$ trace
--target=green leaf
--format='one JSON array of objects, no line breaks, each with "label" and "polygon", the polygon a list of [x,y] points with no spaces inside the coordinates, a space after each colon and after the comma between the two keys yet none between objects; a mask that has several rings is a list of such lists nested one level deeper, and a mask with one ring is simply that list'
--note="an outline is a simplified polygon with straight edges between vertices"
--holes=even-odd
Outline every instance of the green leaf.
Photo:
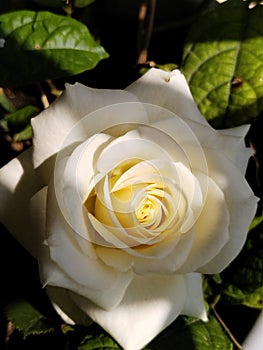
[{"label": "green leaf", "polygon": [[0,106],[8,112],[10,112],[10,113],[15,111],[15,107],[14,106],[8,98],[8,96],[7,98],[3,92],[3,89],[0,89]]},{"label": "green leaf", "polygon": [[258,115],[263,108],[263,28],[262,24],[263,6],[257,6],[252,9],[248,8],[248,1],[236,0],[229,0],[223,3],[213,6],[199,17],[192,27],[186,40],[182,63],[182,70],[186,76],[194,98],[201,112],[215,128],[223,128],[235,126],[249,122]]},{"label": "green leaf", "polygon": [[14,135],[14,141],[23,141],[31,139],[33,135],[33,130],[31,125],[27,125],[24,129]]},{"label": "green leaf", "polygon": [[27,105],[27,106],[17,110],[14,112],[7,115],[0,121],[0,125],[7,125],[8,129],[13,128],[20,128],[24,127],[28,124],[29,124],[31,118],[37,114],[38,114],[40,110],[35,106],[31,105]]},{"label": "green leaf", "polygon": [[78,350],[104,350],[121,349],[114,341],[113,339],[106,335],[102,334],[94,336],[96,335],[90,335],[86,336],[78,348]]},{"label": "green leaf", "polygon": [[262,217],[257,217],[251,225],[252,228],[249,233],[247,241],[242,251],[230,266],[221,275],[225,286],[223,290],[224,295],[226,295],[230,302],[234,304],[242,304],[256,308],[263,308],[263,226]]},{"label": "green leaf", "polygon": [[106,52],[93,38],[85,25],[74,19],[67,17],[53,14],[49,12],[16,11],[0,15],[0,36],[3,40],[1,51],[0,80],[0,85],[5,86],[21,86],[45,80],[58,78],[80,73],[95,67],[100,60],[109,56]]},{"label": "green leaf", "polygon": [[14,324],[17,329],[21,331],[24,337],[33,334],[43,334],[49,332],[54,331],[54,328],[50,321],[45,317],[26,300],[18,300],[18,301],[11,303],[6,306],[6,313],[9,320]]},{"label": "green leaf", "polygon": [[242,304],[249,307],[257,309],[262,309],[263,307],[263,286],[255,289],[251,292],[247,292],[246,290],[243,290],[234,285],[228,285],[224,290],[224,292],[227,297],[228,301],[232,303],[233,304]]},{"label": "green leaf", "polygon": [[212,350],[232,350],[233,346],[232,343],[221,326],[215,318],[211,316],[208,322],[203,322],[194,318],[188,317],[179,317],[177,320],[152,342],[144,350],[158,350],[162,349],[169,350]]}]

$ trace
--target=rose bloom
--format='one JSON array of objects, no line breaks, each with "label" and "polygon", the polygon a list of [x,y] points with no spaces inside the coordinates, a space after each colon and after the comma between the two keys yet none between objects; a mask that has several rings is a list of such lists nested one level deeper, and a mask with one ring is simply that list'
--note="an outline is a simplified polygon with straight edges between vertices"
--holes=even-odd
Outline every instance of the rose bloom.
[{"label": "rose bloom", "polygon": [[101,325],[125,350],[139,350],[181,314],[188,315],[207,320],[202,289],[202,274],[218,274],[238,255],[246,239],[247,232],[256,210],[257,200],[244,177],[247,162],[252,152],[244,146],[244,137],[248,130],[248,125],[225,130],[214,130],[200,113],[192,97],[184,76],[177,70],[170,72],[152,69],[124,90],[93,89],[79,84],[67,85],[63,94],[47,109],[32,119],[33,135],[33,146],[2,168],[0,177],[1,189],[0,217],[5,226],[38,261],[41,281],[58,313],[66,322],[88,325],[91,319]]}]

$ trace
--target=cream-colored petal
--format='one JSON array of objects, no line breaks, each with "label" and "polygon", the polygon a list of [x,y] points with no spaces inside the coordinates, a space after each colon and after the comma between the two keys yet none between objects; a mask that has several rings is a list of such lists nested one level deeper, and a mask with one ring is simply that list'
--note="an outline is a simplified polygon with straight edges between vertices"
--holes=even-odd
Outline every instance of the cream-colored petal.
[{"label": "cream-colored petal", "polygon": [[[100,108],[118,103],[129,102],[135,102],[139,100],[136,97],[127,91],[119,90],[113,90],[95,89],[87,87],[79,83],[72,85],[66,84],[66,88],[62,95],[49,107],[36,117],[32,119],[32,123],[34,135],[34,166],[37,167],[58,152],[76,124],[84,117]],[[91,135],[86,135],[86,129],[78,128],[74,130],[75,139],[83,140]],[[110,125],[114,125],[115,119],[109,118],[109,122],[105,126],[99,123],[102,130]],[[98,122],[93,117],[89,124],[93,125]],[[49,177],[44,172],[49,170],[48,168],[41,172],[41,176]],[[125,115],[122,114],[122,120],[125,121]]]},{"label": "cream-colored petal", "polygon": [[195,224],[195,237],[192,248],[184,265],[179,269],[179,273],[187,273],[195,271],[200,267],[204,265],[212,259],[222,249],[229,239],[229,226],[230,218],[229,211],[226,204],[224,194],[217,184],[210,178],[208,178],[202,174],[196,174],[202,187],[208,185],[207,190],[205,187],[206,195],[204,198],[204,205],[201,213]]},{"label": "cream-colored petal", "polygon": [[219,273],[237,256],[245,243],[249,227],[253,219],[256,212],[258,199],[254,194],[244,177],[240,172],[238,168],[218,151],[209,149],[210,150],[205,150],[211,177],[218,185],[224,193],[227,206],[230,214],[229,235],[229,239],[227,243],[217,255],[209,262],[205,266],[200,267],[199,272],[204,273]]},{"label": "cream-colored petal", "polygon": [[[134,263],[133,269],[135,273],[143,275],[151,273],[163,274],[167,273],[168,274],[176,272],[180,268],[187,258],[191,249],[193,243],[194,237],[194,229],[191,229],[190,231],[179,236],[176,242],[174,237],[172,241],[167,240],[161,243],[162,245],[157,245],[156,248],[157,252],[152,249],[155,254],[153,260],[148,258],[152,256],[150,254],[144,251],[144,257],[141,253],[141,256],[137,257]],[[169,253],[164,256],[162,249]],[[158,248],[161,250],[158,257]],[[163,245],[167,243],[167,247]]]},{"label": "cream-colored petal", "polygon": [[121,280],[125,282],[122,288],[126,289],[126,285],[130,278],[130,272],[121,273],[105,265],[102,261],[98,260],[92,244],[88,240],[84,240],[85,245],[85,249],[81,249],[79,245],[82,241],[77,240],[78,233],[74,232],[62,214],[57,204],[54,191],[51,183],[49,187],[47,211],[47,228],[48,236],[47,241],[50,253],[50,258],[73,280],[78,284],[82,285],[90,289],[104,290],[117,283],[117,281]]},{"label": "cream-colored petal", "polygon": [[60,161],[56,162],[55,174],[56,176],[55,191],[58,202],[64,216],[72,228],[77,234],[76,238],[79,239],[81,236],[81,246],[84,238],[85,239],[92,242],[92,238],[86,224],[85,215],[87,215],[87,211],[84,205],[86,199],[95,186],[95,173],[96,169],[94,169],[98,157],[105,144],[107,144],[111,138],[110,136],[103,134],[97,134],[78,146],[67,159],[64,158]]},{"label": "cream-colored petal", "polygon": [[96,252],[99,258],[107,265],[112,267],[118,271],[126,271],[132,268],[132,266],[134,262],[134,257],[128,254],[124,251],[120,249],[110,248],[99,246],[97,247],[96,248]]},{"label": "cream-colored petal", "polygon": [[[90,288],[85,285],[78,283],[75,278],[72,278],[53,261],[50,258],[49,250],[47,246],[43,246],[43,248],[41,252],[41,256],[39,260],[39,268],[41,281],[44,287],[49,286],[65,288],[66,289],[84,297],[87,298],[100,307],[106,310],[109,310],[115,307],[120,303],[127,288],[133,276],[132,272],[121,273],[110,283],[105,287],[101,289],[96,289]],[[78,269],[77,265],[75,269]]]},{"label": "cream-colored petal", "polygon": [[136,276],[128,288],[122,302],[113,310],[106,312],[87,300],[76,295],[71,294],[74,302],[96,322],[102,326],[125,350],[137,350],[142,348],[178,317],[182,310],[185,300],[185,284],[184,277],[179,275],[162,276],[154,275],[149,276]]},{"label": "cream-colored petal", "polygon": [[[49,298],[50,299],[55,310],[63,320],[65,323],[72,325],[76,324],[80,325],[89,326],[92,322],[88,315],[83,312],[74,302],[70,296],[68,290],[63,288],[50,286],[45,286],[45,290]],[[71,317],[67,316],[71,314]]]},{"label": "cream-colored petal", "polygon": [[166,159],[172,161],[170,157],[164,149],[160,147],[157,140],[153,141],[142,138],[137,130],[133,130],[118,138],[113,141],[102,151],[97,163],[97,168],[99,172],[103,173],[107,173],[122,163],[128,160],[133,160],[162,159]]},{"label": "cream-colored petal", "polygon": [[236,166],[240,169],[241,173],[245,175],[248,163],[249,158],[252,156],[253,152],[250,148],[245,146],[245,137],[249,129],[249,125],[243,125],[238,127],[217,131],[223,136],[220,146],[219,144],[219,149],[222,149],[221,145],[225,144],[224,148],[226,156],[232,160]]},{"label": "cream-colored petal", "polygon": [[194,101],[188,85],[184,76],[178,69],[171,72],[167,72],[159,69],[152,68],[139,79],[125,89],[137,96],[140,101],[148,103],[155,104],[170,110],[182,118],[188,118],[199,122],[203,124],[207,124],[207,122],[201,114]]},{"label": "cream-colored petal", "polygon": [[32,149],[30,148],[4,166],[0,170],[0,220],[15,238],[35,257],[37,257],[37,255],[39,240],[36,234],[32,229],[30,221],[29,208],[30,198],[44,185],[36,175],[33,168],[32,161]]},{"label": "cream-colored petal", "polygon": [[181,148],[187,158],[188,166],[186,165],[184,161],[182,162],[187,168],[189,167],[192,169],[199,169],[202,173],[207,173],[207,164],[203,150],[200,141],[195,133],[194,129],[189,126],[186,121],[174,115],[170,116],[172,117],[162,119],[159,121],[154,121],[150,126],[157,129],[168,137],[174,140],[177,145]]},{"label": "cream-colored petal", "polygon": [[46,231],[46,227],[47,199],[48,185],[39,190],[31,199],[29,208],[30,212],[30,221],[32,229],[32,232],[34,232],[34,240],[39,243],[35,245],[36,249],[36,255],[37,259],[40,259],[43,242],[45,241],[47,232]]},{"label": "cream-colored petal", "polygon": [[244,125],[230,129],[218,130],[213,129],[209,124],[205,126],[199,123],[190,120],[186,120],[188,124],[194,132],[203,147],[215,149],[220,149],[220,153],[221,152],[238,167],[243,174],[245,174],[249,158],[252,154],[252,150],[245,146],[245,135],[247,134],[249,127],[248,125]]},{"label": "cream-colored petal", "polygon": [[183,314],[190,316],[196,317],[204,321],[208,321],[207,317],[205,305],[204,301],[202,281],[202,275],[197,273],[191,273],[184,275],[186,286],[186,294],[185,303],[183,308],[182,313]]},{"label": "cream-colored petal", "polygon": [[[146,140],[157,142],[160,148],[162,148],[165,154],[169,155],[170,159],[177,163],[179,162],[183,164],[188,168],[190,168],[189,160],[184,150],[181,145],[177,143],[177,139],[165,131],[158,127],[157,121],[152,120],[156,118],[158,121],[161,117],[160,125],[166,120],[170,118],[174,129],[178,129],[179,128],[177,124],[182,124],[186,125],[184,122],[171,112],[157,106],[153,105],[148,105],[144,104],[146,110],[151,124],[147,126],[142,126],[138,127],[137,131],[140,137]],[[157,115],[154,117],[155,112]]]},{"label": "cream-colored petal", "polygon": [[[120,227],[111,226],[103,224],[98,220],[91,214],[88,214],[88,218],[90,223],[95,231],[99,237],[95,237],[94,243],[101,246],[122,249],[126,249],[130,247],[136,246],[141,243],[139,242],[140,238],[136,237],[135,238],[131,235],[125,234],[125,229],[120,226]],[[145,237],[144,240],[145,242]]]}]

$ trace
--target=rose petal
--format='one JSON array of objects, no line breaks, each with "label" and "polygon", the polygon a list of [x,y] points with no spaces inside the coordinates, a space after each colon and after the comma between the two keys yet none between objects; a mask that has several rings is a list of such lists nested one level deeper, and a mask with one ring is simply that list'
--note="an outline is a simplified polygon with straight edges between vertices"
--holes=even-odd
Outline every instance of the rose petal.
[{"label": "rose petal", "polygon": [[196,317],[204,321],[208,321],[207,317],[205,305],[204,301],[202,281],[202,275],[197,273],[189,273],[191,274],[186,274],[184,275],[186,286],[186,292],[187,294],[185,299],[185,303],[183,308],[182,313],[183,314],[190,316]]},{"label": "rose petal", "polygon": [[198,139],[202,141],[202,146],[208,148],[218,149],[235,164],[240,170],[244,175],[245,173],[249,158],[252,154],[252,150],[246,147],[244,139],[249,127],[248,125],[244,125],[237,127],[229,129],[221,130],[214,130],[210,125],[205,126],[199,123],[188,120],[187,123],[191,127]]},{"label": "rose petal", "polygon": [[[161,274],[170,273],[176,272],[180,267],[184,263],[188,256],[193,243],[194,235],[194,229],[192,229],[187,232],[181,235],[176,245],[173,238],[172,245],[168,239],[161,244],[167,243],[167,247],[159,247],[159,245],[156,245],[157,252],[152,249],[155,254],[156,258],[152,259],[147,258],[147,252],[144,251],[144,257],[138,257],[134,262],[133,270],[137,273],[141,275],[152,273],[157,273]],[[162,252],[164,248],[168,251],[169,255],[163,257]],[[159,258],[158,255],[158,247],[160,249]]]},{"label": "rose petal", "polygon": [[[189,125],[185,121],[178,117],[173,115],[173,118],[168,118],[153,122],[151,126],[157,129],[175,141],[178,146],[182,149],[188,161],[188,166],[192,169],[199,169],[202,173],[207,173],[207,164],[203,150],[199,140]],[[186,165],[185,162],[182,164]]]},{"label": "rose petal", "polygon": [[179,275],[160,276],[156,275],[150,276],[136,276],[128,288],[122,302],[113,310],[106,312],[88,301],[88,300],[72,294],[72,298],[75,303],[96,322],[102,326],[125,350],[136,350],[140,349],[149,342],[172,322],[180,314],[185,302],[185,286],[184,277]]},{"label": "rose petal", "polygon": [[121,293],[127,286],[131,277],[131,272],[120,273],[107,266],[101,261],[98,260],[94,251],[92,244],[86,240],[83,240],[85,243],[86,252],[80,248],[75,236],[77,235],[68,224],[57,205],[54,190],[52,190],[51,181],[49,188],[48,200],[47,225],[48,238],[47,241],[49,247],[51,259],[58,264],[62,271],[65,271],[76,283],[84,286],[90,289],[104,290],[110,288],[120,282],[119,288]]},{"label": "rose petal", "polygon": [[97,134],[90,138],[85,142],[76,147],[68,159],[62,158],[61,161],[57,159],[55,170],[55,191],[59,206],[62,211],[65,218],[76,233],[77,233],[76,238],[81,240],[80,245],[82,246],[83,242],[83,238],[91,242],[92,242],[92,236],[87,228],[84,215],[86,215],[84,205],[85,200],[90,193],[94,189],[95,183],[95,179],[94,166],[100,153],[102,148],[110,141],[111,137],[104,134]]},{"label": "rose petal", "polygon": [[[248,125],[244,125],[237,127],[223,130],[219,130],[219,134],[223,135],[222,141],[218,148],[221,149],[226,150],[225,154],[229,157],[229,159],[233,161],[236,166],[240,169],[241,173],[245,175],[248,163],[248,159],[253,155],[253,150],[245,146],[245,142],[244,140],[250,126]],[[223,147],[224,144],[224,149]]]},{"label": "rose petal", "polygon": [[43,186],[40,180],[36,175],[33,169],[32,162],[32,150],[28,149],[19,156],[0,169],[0,195],[1,199],[0,204],[0,218],[2,222],[14,237],[36,258],[37,254],[39,242],[31,227],[29,213],[29,205],[31,196],[39,190]]},{"label": "rose petal", "polygon": [[130,92],[137,96],[141,102],[153,103],[170,110],[182,118],[189,118],[205,125],[208,123],[201,114],[194,101],[188,85],[184,76],[178,69],[171,72],[167,72],[159,69],[152,68],[139,79],[126,88],[125,90]]},{"label": "rose petal", "polygon": [[105,310],[109,310],[115,307],[120,303],[127,288],[132,278],[132,273],[119,274],[117,278],[105,288],[101,289],[95,289],[89,288],[85,285],[77,283],[75,279],[73,279],[54,262],[50,258],[48,247],[44,246],[41,253],[41,257],[39,261],[39,265],[41,281],[44,287],[49,286],[59,287],[64,288],[77,294],[89,299],[93,302],[98,305]]},{"label": "rose petal", "polygon": [[[58,314],[63,320],[65,322],[72,325],[77,324],[88,326],[92,323],[92,320],[77,306],[69,295],[69,291],[66,289],[50,286],[46,286],[45,290],[48,296],[52,302],[52,304]],[[71,315],[71,318],[67,315]]]},{"label": "rose petal", "polygon": [[116,249],[112,248],[110,249],[106,247],[98,246],[97,248],[96,246],[96,251],[99,258],[107,265],[113,267],[118,271],[126,271],[132,268],[132,266],[134,262],[134,258],[130,255],[120,249]]},{"label": "rose petal", "polygon": [[196,271],[201,266],[205,264],[213,258],[219,252],[229,239],[229,212],[225,200],[224,194],[215,182],[211,178],[207,178],[207,176],[200,173],[196,173],[204,193],[204,204],[203,209],[195,224],[195,237],[192,248],[189,254],[189,256],[184,265],[179,269],[179,273],[186,273]]},{"label": "rose petal", "polygon": [[205,273],[218,273],[228,266],[231,261],[236,257],[242,248],[245,242],[250,224],[256,212],[258,199],[255,195],[243,176],[233,163],[226,158],[217,150],[205,149],[210,175],[222,190],[225,196],[226,203],[230,214],[229,235],[229,239],[227,243],[223,248],[220,253],[204,266],[198,270],[198,272]]},{"label": "rose petal", "polygon": [[[64,141],[74,126],[85,116],[94,111],[103,107],[117,103],[130,102],[135,102],[139,100],[136,97],[127,91],[119,90],[107,90],[90,88],[79,83],[72,85],[66,84],[64,93],[48,108],[31,120],[34,134],[34,151],[33,158],[34,166],[37,167],[59,151]],[[50,172],[50,166],[40,173],[46,180]],[[85,130],[77,129],[79,139],[85,139]],[[114,125],[115,120],[109,119],[107,125]],[[91,121],[91,125],[97,124]],[[124,114],[121,119],[124,120]],[[44,173],[48,170],[48,174]]]},{"label": "rose petal", "polygon": [[100,173],[106,174],[119,165],[123,162],[136,159],[140,160],[155,159],[166,159],[172,161],[172,160],[165,150],[166,149],[161,148],[156,141],[148,140],[141,137],[140,133],[136,130],[132,130],[123,136],[116,139],[109,144],[102,152],[98,160],[97,164],[97,168]]},{"label": "rose petal", "polygon": [[31,225],[33,232],[38,233],[33,235],[35,239],[39,243],[34,247],[39,250],[37,250],[37,259],[41,258],[42,245],[46,238],[46,210],[48,186],[45,186],[35,194],[34,194],[30,200],[30,204],[29,208],[30,212],[30,219]]}]

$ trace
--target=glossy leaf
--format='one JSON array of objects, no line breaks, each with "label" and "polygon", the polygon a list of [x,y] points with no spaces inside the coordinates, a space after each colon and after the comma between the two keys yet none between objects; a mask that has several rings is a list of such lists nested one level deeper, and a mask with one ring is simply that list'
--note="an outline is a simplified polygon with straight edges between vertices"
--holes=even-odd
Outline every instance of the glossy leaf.
[{"label": "glossy leaf", "polygon": [[94,336],[90,335],[86,336],[78,348],[78,350],[114,350],[121,349],[114,341],[113,339],[106,335],[102,334]]},{"label": "glossy leaf", "polygon": [[25,126],[29,123],[31,118],[37,114],[38,114],[40,110],[36,106],[30,105],[28,105],[15,111],[7,115],[2,119],[0,123],[3,122],[7,123],[9,129],[10,128],[14,127],[16,128],[20,128]]},{"label": "glossy leaf", "polygon": [[248,8],[248,1],[236,0],[229,0],[223,3],[213,6],[201,16],[193,25],[186,40],[182,64],[182,69],[187,78],[195,100],[202,113],[214,127],[223,128],[235,126],[249,122],[259,114],[263,107],[263,28],[262,24],[263,6],[257,6],[252,9]]},{"label": "glossy leaf", "polygon": [[208,322],[204,322],[190,317],[180,317],[143,350],[158,350],[162,349],[169,350],[212,350],[232,350],[233,346],[232,343],[219,323],[214,317],[210,316]]},{"label": "glossy leaf", "polygon": [[47,318],[46,318],[36,309],[28,302],[25,300],[19,300],[6,306],[6,313],[9,320],[14,324],[17,329],[21,331],[24,337],[26,337],[31,334],[43,334],[54,330],[53,326]]},{"label": "glossy leaf", "polygon": [[32,125],[27,125],[24,129],[14,135],[14,141],[23,141],[31,139],[33,135],[33,130],[31,126]]},{"label": "glossy leaf", "polygon": [[77,74],[95,67],[100,60],[108,57],[106,51],[94,40],[86,26],[77,20],[67,17],[53,14],[49,12],[17,11],[0,15],[0,36],[3,40],[3,44],[1,48],[0,83],[1,86],[18,86],[30,84],[49,79],[52,79]]},{"label": "glossy leaf", "polygon": [[2,88],[1,90],[0,88],[0,105],[5,111],[6,109],[6,111],[11,113],[15,111],[15,107],[14,106],[11,102],[5,95]]}]

